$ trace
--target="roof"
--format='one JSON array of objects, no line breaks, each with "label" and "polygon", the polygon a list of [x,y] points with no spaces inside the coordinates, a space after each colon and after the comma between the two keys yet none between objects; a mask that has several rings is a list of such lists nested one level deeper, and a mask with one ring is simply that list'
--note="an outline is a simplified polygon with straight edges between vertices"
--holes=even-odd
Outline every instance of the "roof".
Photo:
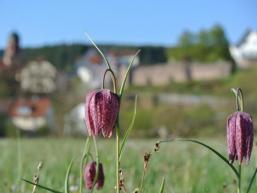
[{"label": "roof", "polygon": [[249,28],[244,32],[244,33],[242,37],[240,39],[236,45],[238,47],[245,42],[247,38],[249,35],[250,34],[255,31]]},{"label": "roof", "polygon": [[132,56],[130,55],[134,56],[136,54],[136,50],[129,49],[127,50],[112,50],[108,52],[108,54],[114,56],[118,57],[125,56]]},{"label": "roof", "polygon": [[18,99],[11,104],[9,110],[9,115],[12,117],[20,116],[31,117],[39,117],[46,116],[49,111],[49,110],[51,107],[51,103],[49,99],[47,98],[33,98],[29,99]]}]

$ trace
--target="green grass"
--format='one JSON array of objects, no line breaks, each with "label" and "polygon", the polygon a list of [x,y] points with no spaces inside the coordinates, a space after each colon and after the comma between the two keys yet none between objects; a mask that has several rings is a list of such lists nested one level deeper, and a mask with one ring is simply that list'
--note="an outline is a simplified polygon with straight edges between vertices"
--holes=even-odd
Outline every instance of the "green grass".
[{"label": "green grass", "polygon": [[[231,170],[220,160],[211,153],[207,151],[200,146],[189,142],[175,142],[168,144],[162,144],[160,151],[153,154],[150,163],[150,167],[146,174],[145,185],[145,193],[154,193],[158,192],[163,177],[166,177],[165,192],[170,193],[216,193],[223,192],[223,186],[227,184],[228,192],[235,192],[234,182],[235,178]],[[81,155],[85,140],[79,139],[65,139],[44,138],[40,139],[22,139],[20,144],[21,154],[20,160],[18,160],[17,151],[17,142],[12,139],[4,139],[0,140],[0,148],[1,152],[0,163],[0,192],[6,193],[11,192],[7,189],[19,181],[21,191],[16,192],[23,193],[31,193],[32,186],[18,180],[22,177],[31,180],[36,171],[37,165],[40,160],[44,161],[44,165],[40,175],[40,183],[62,191],[67,166],[72,158],[77,158],[73,166],[70,181],[72,186],[78,184],[79,180],[79,160]],[[141,177],[143,165],[143,154],[153,149],[155,140],[132,140],[128,142],[126,150],[124,153],[121,165],[124,172],[125,181],[129,193],[139,185]],[[99,145],[100,160],[104,165],[106,179],[104,189],[96,192],[110,193],[114,191],[115,178],[114,175],[115,166],[114,153],[114,140],[100,140]],[[224,154],[226,154],[226,148],[225,141],[220,139],[216,140],[209,139],[204,141],[216,148]],[[250,173],[254,170],[255,162],[253,158],[247,169],[243,167],[243,179],[250,179]],[[252,193],[257,192],[257,184],[255,180]],[[37,190],[38,193],[42,193],[47,191],[41,190]],[[243,188],[247,184],[243,182]]]}]

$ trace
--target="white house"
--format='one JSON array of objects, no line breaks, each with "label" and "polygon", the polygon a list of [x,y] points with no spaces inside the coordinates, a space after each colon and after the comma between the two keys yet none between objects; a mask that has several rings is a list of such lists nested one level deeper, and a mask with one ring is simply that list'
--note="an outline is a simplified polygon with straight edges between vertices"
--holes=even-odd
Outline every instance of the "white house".
[{"label": "white house", "polygon": [[78,77],[79,77],[81,81],[87,84],[92,88],[96,88],[101,87],[102,81],[102,77],[106,69],[106,65],[100,55],[94,50],[89,50],[81,57],[76,61],[76,73]]},{"label": "white house", "polygon": [[9,111],[9,115],[13,124],[18,128],[28,131],[35,131],[43,127],[49,127],[52,125],[53,121],[53,116],[50,99],[46,98],[32,98],[30,99],[19,99],[13,102],[10,106]]},{"label": "white house", "polygon": [[67,135],[86,135],[87,131],[86,133],[85,116],[85,108],[84,103],[80,103],[72,109],[69,113],[65,115],[64,132]]},{"label": "white house", "polygon": [[257,31],[249,30],[248,30],[241,39],[238,43],[239,44],[230,46],[230,51],[231,55],[239,68],[247,68],[252,66],[255,65],[257,66]]},{"label": "white house", "polygon": [[[103,75],[107,67],[104,61],[100,55],[99,55],[95,49],[90,49],[90,50],[86,52],[83,56],[76,61],[76,73],[81,80],[92,88],[97,88],[101,87]],[[123,72],[125,67],[126,70],[133,57],[136,52],[135,51],[127,50],[120,50],[118,51],[111,51],[107,52],[106,56],[111,65],[113,70],[119,75],[124,76]],[[135,59],[133,64],[134,66],[139,64],[139,59],[138,55]],[[107,76],[106,79],[107,85],[112,82],[111,81],[110,76]]]}]

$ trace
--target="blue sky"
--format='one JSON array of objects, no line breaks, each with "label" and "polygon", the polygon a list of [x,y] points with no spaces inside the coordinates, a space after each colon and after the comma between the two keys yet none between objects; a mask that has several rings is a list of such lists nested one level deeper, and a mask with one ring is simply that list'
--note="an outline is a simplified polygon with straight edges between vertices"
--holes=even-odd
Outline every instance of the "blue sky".
[{"label": "blue sky", "polygon": [[87,42],[83,32],[88,32],[97,43],[119,43],[140,44],[171,45],[175,44],[180,34],[185,30],[190,30],[194,32],[204,28],[208,28],[217,23],[222,24],[230,41],[234,43],[238,40],[247,28],[257,29],[257,0],[177,0],[110,0],[106,1],[94,0],[46,0],[42,1],[28,0],[0,0],[0,49],[5,46],[9,32],[16,30],[21,36],[23,46],[34,46],[64,42],[68,43],[77,42]]}]

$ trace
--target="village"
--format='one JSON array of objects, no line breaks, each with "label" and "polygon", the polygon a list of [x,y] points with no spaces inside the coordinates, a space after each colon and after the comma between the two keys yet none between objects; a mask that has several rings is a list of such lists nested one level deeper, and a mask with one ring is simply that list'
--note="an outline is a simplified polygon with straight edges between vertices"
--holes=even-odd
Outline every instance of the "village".
[{"label": "village", "polygon": [[[67,135],[86,134],[84,123],[84,89],[101,88],[102,84],[101,78],[106,68],[106,66],[103,59],[93,47],[89,49],[76,60],[73,63],[74,69],[72,73],[68,73],[58,70],[55,65],[43,57],[39,56],[33,60],[24,63],[19,34],[15,33],[11,33],[0,61],[1,86],[8,87],[10,94],[8,97],[1,97],[0,102],[0,112],[1,116],[5,121],[0,126],[0,136],[7,136],[16,131],[9,131],[16,128],[30,136],[36,136],[42,134],[57,133]],[[174,83],[182,83],[196,81],[215,81],[225,79],[232,75],[235,67],[238,71],[256,67],[257,63],[257,31],[252,30],[248,30],[241,38],[236,45],[230,45],[229,50],[234,62],[226,61],[219,61],[211,63],[203,63],[192,61],[187,59],[179,61],[168,61],[165,63],[158,63],[153,65],[141,64],[140,57],[136,56],[130,73],[128,82],[130,86],[141,87],[155,86],[160,87],[170,85]],[[118,84],[120,84],[135,53],[135,49],[128,50],[108,51],[105,53],[113,68],[118,76]],[[174,93],[167,95],[160,95],[160,99],[175,103],[194,103],[196,100],[192,97],[177,95]],[[63,102],[65,107],[65,100],[72,101],[65,110],[56,111],[53,99],[58,101],[58,93],[67,97]],[[211,104],[214,100],[206,98],[199,98],[200,102],[206,101]],[[77,97],[72,94],[74,87],[78,87]],[[111,80],[107,78],[110,86]],[[55,131],[58,127],[61,131]],[[79,99],[73,102],[72,99]]]}]

